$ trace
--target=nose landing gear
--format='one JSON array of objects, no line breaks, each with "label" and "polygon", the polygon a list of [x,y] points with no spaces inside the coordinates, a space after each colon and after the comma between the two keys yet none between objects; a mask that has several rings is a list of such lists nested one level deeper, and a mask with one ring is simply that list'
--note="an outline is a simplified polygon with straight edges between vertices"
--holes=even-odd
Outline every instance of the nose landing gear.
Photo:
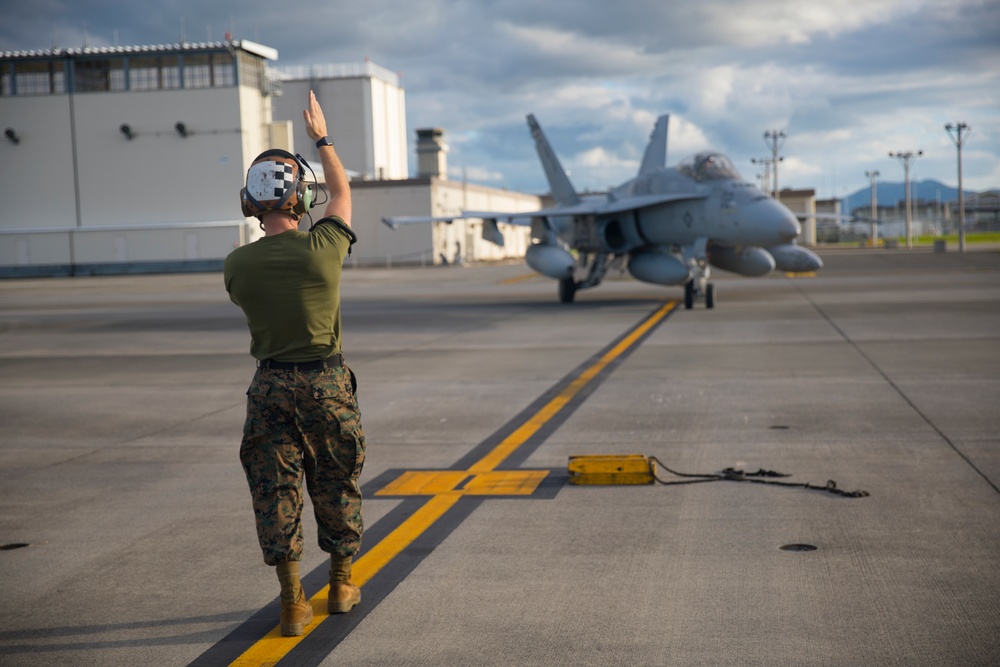
[{"label": "nose landing gear", "polygon": [[[692,309],[696,299],[704,299],[706,309],[714,309],[715,301],[715,293],[714,284],[706,281],[703,278],[699,279],[695,278],[685,284],[685,297],[684,299],[685,309]],[[699,289],[698,282],[703,283]]]}]

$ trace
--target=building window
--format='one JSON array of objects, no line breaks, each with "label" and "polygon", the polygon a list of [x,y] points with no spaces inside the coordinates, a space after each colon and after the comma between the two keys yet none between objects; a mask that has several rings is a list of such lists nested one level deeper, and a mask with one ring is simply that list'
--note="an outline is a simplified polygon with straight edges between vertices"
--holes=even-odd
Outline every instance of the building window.
[{"label": "building window", "polygon": [[178,56],[163,56],[160,60],[160,71],[161,75],[160,82],[160,88],[165,89],[175,89],[181,87],[181,77],[180,62]]},{"label": "building window", "polygon": [[228,53],[218,53],[212,54],[212,61],[213,83],[213,87],[232,87],[236,85],[234,61],[233,54]]},{"label": "building window", "polygon": [[[228,51],[177,54],[151,55],[127,55],[104,57],[89,55],[79,58],[31,59],[11,59],[0,61],[0,97],[60,94],[71,90],[82,93],[98,92],[143,91],[186,88],[234,87],[237,83],[236,56]],[[262,86],[264,79],[264,62],[256,58],[245,58],[241,56],[239,61],[244,70],[240,74],[241,80],[245,77],[248,85]],[[72,74],[72,86],[67,73],[67,67]]]},{"label": "building window", "polygon": [[184,65],[184,84],[185,88],[207,88],[212,86],[212,79],[211,58],[210,54],[193,54],[185,56]]},{"label": "building window", "polygon": [[257,56],[253,56],[241,53],[239,56],[240,74],[239,82],[241,86],[245,86],[264,91],[266,82],[265,61]]},{"label": "building window", "polygon": [[165,89],[175,89],[181,86],[180,60],[178,56],[149,56],[145,57],[135,57],[130,60],[129,70],[130,90],[135,91],[143,91]]},{"label": "building window", "polygon": [[74,63],[75,75],[75,91],[80,92],[95,92],[122,91],[126,90],[125,64],[123,59],[119,58],[98,60],[79,60]]},{"label": "building window", "polygon": [[63,61],[47,60],[33,60],[14,63],[14,74],[12,79],[9,70],[5,66],[2,88],[2,95],[7,96],[15,94],[19,96],[38,95],[45,95],[65,92],[65,78]]},{"label": "building window", "polygon": [[157,57],[137,57],[130,60],[129,74],[130,84],[129,89],[133,91],[155,90],[159,88],[159,65]]}]

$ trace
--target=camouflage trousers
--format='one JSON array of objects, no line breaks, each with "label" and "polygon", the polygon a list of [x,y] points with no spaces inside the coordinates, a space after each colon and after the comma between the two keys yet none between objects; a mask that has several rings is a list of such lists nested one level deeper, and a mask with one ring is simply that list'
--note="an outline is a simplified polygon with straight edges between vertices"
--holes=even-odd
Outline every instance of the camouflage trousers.
[{"label": "camouflage trousers", "polygon": [[365,442],[356,395],[356,382],[353,374],[345,365],[320,371],[302,372],[258,368],[247,393],[247,412],[240,452],[240,458],[250,487],[258,537],[265,563],[269,565],[301,560],[303,548],[303,478],[306,483],[318,528],[318,542],[321,550],[342,557],[353,556],[359,551],[363,525],[361,509],[362,500],[358,480],[365,459]]}]

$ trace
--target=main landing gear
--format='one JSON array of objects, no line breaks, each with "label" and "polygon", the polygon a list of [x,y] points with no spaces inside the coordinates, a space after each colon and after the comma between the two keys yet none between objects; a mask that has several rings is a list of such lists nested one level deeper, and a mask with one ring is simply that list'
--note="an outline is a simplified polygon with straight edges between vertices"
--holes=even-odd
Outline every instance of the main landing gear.
[{"label": "main landing gear", "polygon": [[577,284],[573,277],[568,278],[564,278],[559,281],[558,292],[560,302],[565,303],[571,303],[574,299],[575,293],[577,289]]},{"label": "main landing gear", "polygon": [[589,265],[587,278],[578,282],[573,276],[559,279],[558,292],[560,303],[571,303],[574,299],[576,291],[598,285],[602,280],[607,270],[610,255],[605,253],[597,253],[591,261],[589,255],[583,254],[578,263],[583,266]]}]

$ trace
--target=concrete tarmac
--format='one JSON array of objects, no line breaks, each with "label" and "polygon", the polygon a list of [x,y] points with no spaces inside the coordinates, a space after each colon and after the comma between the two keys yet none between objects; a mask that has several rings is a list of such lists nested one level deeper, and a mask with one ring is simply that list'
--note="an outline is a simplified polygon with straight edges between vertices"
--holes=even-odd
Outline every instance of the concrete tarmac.
[{"label": "concrete tarmac", "polygon": [[[555,284],[518,265],[346,271],[343,290],[346,358],[357,374],[368,449],[364,474],[366,537],[356,570],[364,580],[362,605],[347,615],[319,615],[306,637],[289,643],[275,638],[277,579],[261,558],[238,452],[252,363],[245,323],[215,274],[0,280],[0,666],[262,665],[917,665],[1000,665],[1000,252],[972,248],[967,254],[901,250],[820,250],[827,267],[814,276],[746,278],[715,272],[716,308],[664,306],[683,294],[614,275],[570,305],[557,303]],[[816,489],[725,480],[671,485],[576,486],[566,483],[570,455],[638,453],[678,472],[708,474],[727,468],[777,470],[791,477],[755,479],[868,491],[868,497],[847,497]],[[326,560],[315,544],[315,523],[306,507],[305,588],[321,613]],[[692,481],[659,468],[664,481]]]}]

